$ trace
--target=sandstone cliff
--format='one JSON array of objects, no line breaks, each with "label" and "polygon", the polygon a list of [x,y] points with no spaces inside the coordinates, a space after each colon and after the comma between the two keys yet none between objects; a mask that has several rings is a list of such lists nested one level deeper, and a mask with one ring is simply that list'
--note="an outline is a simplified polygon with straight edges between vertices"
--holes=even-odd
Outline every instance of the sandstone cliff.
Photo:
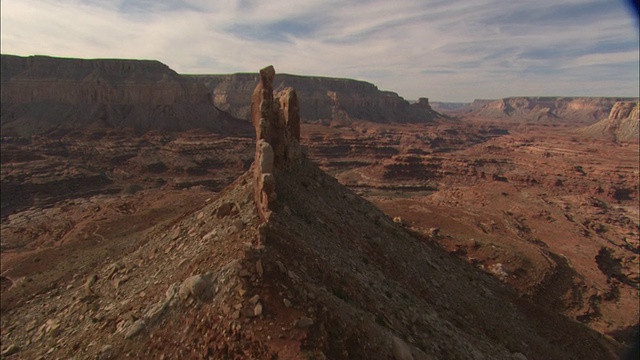
[{"label": "sandstone cliff", "polygon": [[[300,101],[305,104],[300,110],[300,115],[303,121],[310,122],[320,121],[325,123],[346,124],[355,121],[368,121],[380,123],[411,123],[430,122],[441,115],[431,109],[426,98],[422,98],[415,104],[411,104],[395,93],[380,90],[374,85],[368,82],[346,79],[279,74],[273,85],[274,91],[279,91],[287,87],[292,87],[296,89]],[[209,88],[212,93],[213,101],[216,106],[238,118],[249,119],[249,107],[244,100],[251,95],[255,85],[259,80],[256,74],[233,74],[231,75],[194,75],[189,77],[196,82],[204,84]]]},{"label": "sandstone cliff", "polygon": [[510,119],[520,121],[547,121],[570,122],[589,124],[605,117],[617,101],[633,100],[632,99],[616,98],[562,97],[513,97],[495,100],[475,100],[469,107],[470,112],[479,116],[503,119]]},{"label": "sandstone cliff", "polygon": [[594,124],[579,130],[580,133],[593,137],[608,139],[618,142],[639,142],[640,104],[636,101],[621,101],[615,103],[612,108],[608,117]]},{"label": "sandstone cliff", "polygon": [[204,86],[186,80],[165,65],[157,61],[100,59],[94,60],[69,59],[40,56],[25,57],[2,55],[1,60],[2,79],[1,84],[1,99],[2,107],[1,120],[3,134],[25,136],[36,134],[56,133],[60,134],[89,127],[94,128],[132,128],[139,134],[150,130],[175,131],[202,129],[224,133],[242,130],[249,133],[248,126],[215,108],[210,101],[208,91]]}]

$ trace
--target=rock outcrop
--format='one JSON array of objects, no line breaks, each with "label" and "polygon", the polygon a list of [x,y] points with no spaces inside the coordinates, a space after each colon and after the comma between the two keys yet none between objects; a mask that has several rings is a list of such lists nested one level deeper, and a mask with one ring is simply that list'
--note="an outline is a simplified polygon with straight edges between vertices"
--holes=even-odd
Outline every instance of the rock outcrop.
[{"label": "rock outcrop", "polygon": [[616,142],[638,142],[640,130],[640,104],[636,101],[621,101],[615,103],[612,108],[608,117],[590,126],[578,130],[578,132],[588,136],[612,140]]},{"label": "rock outcrop", "polygon": [[[300,109],[300,118],[306,122],[320,122],[337,125],[346,124],[356,121],[369,121],[379,123],[421,123],[430,122],[436,119],[441,115],[431,109],[426,98],[421,99],[417,104],[411,104],[393,92],[381,91],[374,85],[368,82],[346,79],[280,74],[272,86],[276,92],[288,87],[292,87],[296,89],[301,102],[305,104],[304,108]],[[250,119],[250,110],[245,100],[251,93],[254,85],[258,79],[255,74],[234,74],[230,75],[203,75],[189,76],[193,81],[204,84],[211,90],[214,104],[219,108],[239,118]]]},{"label": "rock outcrop", "polygon": [[275,69],[270,66],[260,70],[260,80],[251,96],[251,117],[256,133],[256,152],[254,170],[254,181],[255,199],[259,214],[263,220],[268,220],[271,211],[275,205],[276,198],[274,172],[283,168],[300,156],[299,142],[300,138],[300,119],[296,91],[291,88],[286,88],[279,92],[277,101],[274,100],[272,84],[275,76]]},{"label": "rock outcrop", "polygon": [[508,119],[519,121],[547,121],[591,124],[607,116],[615,103],[619,101],[629,101],[633,99],[617,98],[561,97],[513,97],[495,100],[475,100],[469,107],[469,111],[475,115],[486,117]]},{"label": "rock outcrop", "polygon": [[636,102],[616,102],[612,108],[608,118],[614,120],[633,119],[638,120],[640,112],[640,105],[637,100]]},{"label": "rock outcrop", "polygon": [[132,128],[139,134],[150,130],[171,131],[182,131],[194,129],[203,129],[221,133],[250,132],[251,128],[211,105],[209,91],[202,85],[186,80],[167,66],[157,61],[100,59],[90,60],[57,58],[42,56],[25,57],[2,55],[1,60],[2,79],[1,84],[1,118],[3,134],[21,136],[56,133],[62,134],[87,128]]}]

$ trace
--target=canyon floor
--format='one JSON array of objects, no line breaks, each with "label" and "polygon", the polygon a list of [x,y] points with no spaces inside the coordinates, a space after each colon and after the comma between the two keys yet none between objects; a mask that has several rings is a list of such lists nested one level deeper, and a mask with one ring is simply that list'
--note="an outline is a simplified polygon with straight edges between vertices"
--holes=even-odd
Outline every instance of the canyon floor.
[{"label": "canyon floor", "polygon": [[[377,206],[415,238],[444,250],[454,261],[481,269],[514,290],[518,297],[529,300],[552,313],[559,313],[617,341],[620,349],[631,343],[638,320],[639,244],[638,143],[618,143],[584,138],[570,126],[547,123],[512,123],[471,117],[431,124],[389,125],[361,123],[335,127],[303,123],[301,143],[311,160],[344,185]],[[2,235],[1,244],[2,354],[28,358],[92,354],[109,358],[115,352],[138,354],[130,345],[102,346],[96,327],[116,333],[127,333],[140,318],[149,321],[149,305],[159,294],[153,284],[168,283],[203,272],[204,263],[218,261],[205,256],[210,246],[204,239],[221,237],[227,252],[242,252],[246,244],[232,242],[253,222],[240,192],[227,213],[218,194],[231,184],[247,186],[240,177],[253,162],[254,138],[224,137],[195,131],[170,136],[149,133],[140,137],[116,130],[73,134],[55,140],[42,137],[29,140],[10,139],[2,141]],[[289,312],[281,306],[285,318],[264,322],[262,330],[283,349],[300,340],[308,318],[294,305]],[[172,266],[163,268],[153,264],[156,258],[170,259]],[[183,324],[186,331],[203,331],[198,324]],[[83,331],[87,340],[67,341]],[[134,275],[144,269],[149,278],[139,279]],[[282,335],[291,320],[299,324]],[[228,214],[235,211],[241,221],[232,221]],[[216,216],[220,223],[209,224],[208,216]],[[158,350],[164,345],[150,340]],[[202,239],[198,246],[186,243]]]}]

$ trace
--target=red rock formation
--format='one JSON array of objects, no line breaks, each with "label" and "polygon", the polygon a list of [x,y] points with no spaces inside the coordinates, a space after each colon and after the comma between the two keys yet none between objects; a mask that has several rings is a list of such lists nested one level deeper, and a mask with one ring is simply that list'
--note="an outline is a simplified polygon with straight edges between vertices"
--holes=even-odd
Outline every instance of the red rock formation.
[{"label": "red rock formation", "polygon": [[285,123],[290,135],[294,138],[299,141],[300,139],[300,118],[298,102],[297,95],[296,91],[292,88],[288,87],[277,94],[280,99],[280,106],[283,112],[284,116]]},{"label": "red rock formation", "polygon": [[182,79],[177,73],[158,61],[132,60],[116,60],[108,59],[100,60],[64,59],[39,56],[25,58],[14,56],[2,55],[2,102],[18,104],[49,101],[70,104],[142,104],[171,105],[177,103],[203,104],[207,102],[208,92],[202,87]]},{"label": "red rock formation", "polygon": [[580,129],[579,132],[588,136],[601,138],[610,139],[616,142],[638,142],[640,130],[640,106],[638,102],[634,101],[621,101],[614,104],[609,114],[608,118],[602,120],[590,126]]},{"label": "red rock formation", "polygon": [[174,131],[201,129],[224,133],[233,133],[238,127],[244,133],[250,132],[250,127],[215,108],[211,103],[208,90],[204,86],[185,79],[165,65],[156,61],[99,59],[93,60],[53,58],[42,56],[24,57],[1,55],[2,76],[0,98],[2,106],[2,129],[4,134],[28,137],[35,134],[47,134],[53,131],[63,134],[88,128],[134,128],[138,134],[151,130]]},{"label": "red rock formation", "polygon": [[606,116],[617,101],[629,100],[633,99],[613,98],[563,97],[514,97],[495,100],[475,100],[470,106],[470,111],[476,115],[495,118],[508,118],[519,121],[567,121],[587,124],[592,123]]},{"label": "red rock formation", "polygon": [[[411,104],[393,92],[381,91],[374,85],[367,82],[354,80],[322,77],[300,76],[285,74],[281,74],[272,86],[276,92],[289,87],[296,88],[300,102],[306,105],[300,109],[301,119],[306,122],[347,123],[354,121],[368,121],[380,123],[417,123],[433,121],[439,115],[428,107]],[[239,118],[249,118],[250,112],[245,100],[251,93],[252,86],[259,78],[253,74],[235,74],[231,75],[206,75],[190,76],[194,81],[204,84],[211,90],[214,104],[219,108]]]},{"label": "red rock formation", "polygon": [[615,103],[611,110],[609,115],[609,119],[633,119],[638,120],[639,116],[639,111],[640,107],[637,102],[625,102],[621,101]]},{"label": "red rock formation", "polygon": [[272,83],[276,74],[272,65],[260,70],[260,80],[253,93],[251,104],[251,118],[256,130],[256,162],[254,166],[254,187],[256,204],[261,218],[266,221],[274,209],[276,198],[274,172],[285,167],[291,161],[299,155],[300,119],[296,93],[294,89],[290,88],[285,89],[278,94],[280,101],[274,101]]}]

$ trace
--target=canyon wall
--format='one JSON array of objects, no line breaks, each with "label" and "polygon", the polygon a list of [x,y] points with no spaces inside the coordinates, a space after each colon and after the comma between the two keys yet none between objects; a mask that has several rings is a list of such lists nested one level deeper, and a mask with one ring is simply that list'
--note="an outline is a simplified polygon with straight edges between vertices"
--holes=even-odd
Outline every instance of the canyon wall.
[{"label": "canyon wall", "polygon": [[638,142],[640,131],[640,104],[636,101],[618,101],[612,107],[609,116],[590,126],[580,129],[579,132],[587,136],[612,140],[616,142]]},{"label": "canyon wall", "polygon": [[182,131],[194,129],[203,129],[220,133],[251,132],[251,127],[215,108],[211,102],[209,92],[205,86],[189,81],[158,61],[101,59],[93,60],[69,59],[40,56],[25,57],[2,55],[1,60],[2,79],[0,96],[2,105],[1,119],[3,135],[27,136],[37,134],[63,134],[73,131],[88,128],[132,128],[139,134],[150,130],[169,131]]},{"label": "canyon wall", "polygon": [[[426,98],[421,98],[416,104],[411,104],[395,93],[380,90],[374,85],[368,82],[346,79],[279,74],[273,85],[273,90],[277,92],[287,87],[292,87],[296,89],[300,102],[304,104],[300,111],[300,116],[304,122],[320,122],[341,125],[357,121],[368,121],[380,123],[417,123],[430,122],[441,115],[432,110]],[[258,74],[232,74],[230,75],[192,75],[188,77],[195,82],[205,84],[211,92],[214,105],[238,118],[249,119],[250,115],[250,107],[246,100],[251,95],[255,85],[259,81]]]},{"label": "canyon wall", "polygon": [[608,115],[615,103],[619,101],[631,101],[631,98],[584,97],[514,97],[495,100],[476,100],[468,107],[468,112],[478,116],[502,119],[510,119],[520,121],[547,121],[570,122],[585,124],[592,124]]}]

